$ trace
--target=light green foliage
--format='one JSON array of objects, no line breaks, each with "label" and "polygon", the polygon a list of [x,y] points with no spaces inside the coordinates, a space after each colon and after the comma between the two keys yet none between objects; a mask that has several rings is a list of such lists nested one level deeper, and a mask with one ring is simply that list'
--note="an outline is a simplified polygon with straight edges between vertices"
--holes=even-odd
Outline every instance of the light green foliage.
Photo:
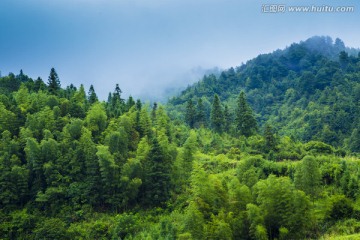
[{"label": "light green foliage", "polygon": [[54,218],[48,218],[50,219],[46,219],[42,222],[37,225],[34,231],[34,235],[35,239],[69,239],[69,238],[66,231],[66,224],[62,221],[60,219]]},{"label": "light green foliage", "polygon": [[309,221],[311,216],[309,210],[310,204],[309,200],[302,191],[296,190],[289,178],[285,177],[277,178],[271,174],[268,179],[259,181],[254,187],[256,197],[256,201],[260,208],[261,213],[264,217],[264,225],[267,229],[270,238],[278,237],[280,227],[286,227],[289,231],[289,238],[298,238],[304,235],[305,231],[308,227]]},{"label": "light green foliage", "polygon": [[0,133],[1,133],[6,130],[13,132],[14,130],[14,124],[16,120],[16,117],[14,113],[10,111],[9,111],[5,108],[4,104],[0,102]]},{"label": "light green foliage", "polygon": [[230,211],[234,213],[238,213],[246,210],[246,205],[251,202],[252,202],[252,197],[250,189],[245,185],[241,185],[238,179],[234,177],[233,177],[229,183],[228,186],[228,198]]},{"label": "light green foliage", "polygon": [[43,134],[43,129],[47,129],[51,131],[55,129],[54,113],[49,107],[45,107],[44,109],[40,111],[33,114],[28,114],[26,120],[25,126],[32,131],[34,137],[39,141],[44,137]]},{"label": "light green foliage", "polygon": [[151,135],[151,121],[150,117],[148,113],[148,109],[147,106],[142,108],[139,114],[139,127],[140,135],[141,137],[147,135],[147,136]]},{"label": "light green foliage", "polygon": [[316,158],[315,158],[311,156],[305,156],[302,161],[301,163],[296,170],[295,177],[295,184],[297,188],[312,196],[313,198],[318,196],[317,195],[319,194],[319,190],[321,177],[318,163]]},{"label": "light green foliage", "polygon": [[[263,226],[264,222],[264,217],[261,212],[261,209],[257,206],[253,204],[250,203],[246,205],[246,212],[247,218],[250,224],[249,228],[249,232],[251,237],[256,239],[259,235],[259,233],[258,229],[261,230],[263,230],[261,228],[259,229],[259,226]],[[265,235],[266,233],[266,228],[265,230]]]},{"label": "light green foliage", "polygon": [[197,204],[194,202],[190,202],[190,203],[185,212],[184,228],[184,232],[188,232],[190,233],[192,238],[196,239],[200,239],[204,238],[204,225],[205,223],[203,215],[199,210]]},{"label": "light green foliage", "polygon": [[[292,45],[286,50],[260,56],[235,69],[231,68],[218,75],[205,76],[199,83],[189,87],[167,105],[155,104],[153,108],[129,97],[126,104],[119,86],[110,94],[107,102],[100,102],[91,86],[87,97],[81,84],[78,90],[73,84],[62,90],[53,69],[49,80],[54,80],[48,88],[40,78],[34,82],[21,71],[19,75],[10,74],[0,79],[0,238],[9,239],[307,239],[317,239],[326,236],[357,233],[359,229],[359,160],[357,154],[360,89],[357,73],[360,69],[360,58],[353,55],[354,50],[346,48],[320,37]],[[192,119],[184,122],[187,104]],[[263,135],[257,134],[257,124],[264,131]]]},{"label": "light green foliage", "polygon": [[14,95],[14,99],[15,97],[16,102],[22,113],[26,113],[29,109],[30,105],[29,91],[28,90],[24,84],[23,83],[20,87],[20,89]]},{"label": "light green foliage", "polygon": [[220,212],[217,216],[212,215],[210,223],[207,224],[206,229],[206,239],[228,240],[233,239],[231,229],[229,225],[226,221],[226,217],[224,213]]},{"label": "light green foliage", "polygon": [[118,170],[118,166],[116,165],[113,157],[109,151],[109,148],[106,146],[101,146],[101,145],[97,147],[98,150],[96,154],[99,160],[99,163],[100,171],[103,183],[107,188],[110,192],[112,186],[115,184],[116,176]]},{"label": "light green foliage", "polygon": [[261,166],[263,159],[260,157],[253,156],[255,157],[251,157],[243,159],[238,165],[237,170],[237,175],[240,182],[251,188],[252,186],[256,184],[263,173],[262,172],[262,168],[259,167]]},{"label": "light green foliage", "polygon": [[95,103],[89,110],[85,119],[86,127],[91,131],[93,136],[95,140],[98,140],[102,131],[104,131],[106,127],[106,123],[107,119],[106,113],[104,107],[101,103]]}]

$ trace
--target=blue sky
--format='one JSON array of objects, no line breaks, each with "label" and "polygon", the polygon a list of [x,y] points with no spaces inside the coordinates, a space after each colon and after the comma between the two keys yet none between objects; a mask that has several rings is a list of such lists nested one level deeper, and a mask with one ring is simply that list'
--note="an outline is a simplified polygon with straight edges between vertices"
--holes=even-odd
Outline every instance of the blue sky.
[{"label": "blue sky", "polygon": [[[59,75],[63,88],[73,82],[77,87],[83,82],[87,90],[91,83],[100,97],[106,99],[108,92],[113,90],[118,82],[125,96],[160,96],[166,87],[185,85],[200,78],[204,70],[219,67],[224,69],[241,64],[261,53],[268,53],[316,35],[327,35],[341,38],[347,46],[360,47],[359,21],[360,17],[360,4],[358,0],[239,0],[0,0],[0,70],[3,76],[13,71],[17,75],[20,69],[33,78],[40,76],[46,83],[51,67],[55,67]],[[260,12],[263,4],[271,4],[331,6],[355,6],[354,13],[292,13],[288,12],[273,14]]]}]

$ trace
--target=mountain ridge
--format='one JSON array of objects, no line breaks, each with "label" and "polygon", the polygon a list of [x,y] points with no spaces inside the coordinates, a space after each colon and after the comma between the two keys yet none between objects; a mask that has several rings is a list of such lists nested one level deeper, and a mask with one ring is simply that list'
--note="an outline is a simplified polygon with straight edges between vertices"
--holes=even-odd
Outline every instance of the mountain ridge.
[{"label": "mountain ridge", "polygon": [[[343,41],[338,38],[334,41],[330,37],[316,36],[298,43],[294,43],[282,50],[276,50],[271,53],[260,55],[235,68],[230,68],[222,72],[219,77],[211,75],[206,75],[199,81],[169,100],[168,107],[171,115],[176,116],[177,111],[184,113],[186,100],[192,99],[196,102],[201,97],[206,106],[208,117],[210,113],[210,103],[214,94],[218,95],[225,105],[234,111],[238,94],[243,90],[247,95],[247,99],[254,110],[258,121],[261,128],[267,123],[273,126],[280,134],[292,136],[303,141],[318,140],[337,146],[346,146],[351,134],[357,127],[356,123],[359,115],[359,110],[357,106],[357,98],[360,87],[359,67],[360,59],[359,49],[346,47]],[[337,135],[337,139],[325,137],[328,131],[333,131],[333,135]],[[341,126],[336,125],[344,119],[345,124],[340,124]],[[314,124],[310,124],[310,121],[316,122],[314,130]],[[326,111],[321,111],[324,107]]]}]

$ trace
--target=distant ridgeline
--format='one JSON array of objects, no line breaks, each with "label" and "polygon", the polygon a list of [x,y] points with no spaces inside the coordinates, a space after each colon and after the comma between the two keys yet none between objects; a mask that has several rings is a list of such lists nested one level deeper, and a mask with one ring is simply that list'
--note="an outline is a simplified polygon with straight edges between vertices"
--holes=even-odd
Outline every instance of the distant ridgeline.
[{"label": "distant ridgeline", "polygon": [[214,95],[217,94],[222,102],[223,109],[227,108],[230,115],[228,119],[233,119],[234,123],[230,124],[225,130],[230,133],[237,132],[236,119],[237,100],[240,92],[244,91],[249,104],[254,111],[258,124],[262,129],[268,123],[281,135],[286,135],[301,141],[318,140],[336,146],[343,146],[354,151],[359,151],[360,147],[358,142],[360,125],[360,56],[359,49],[345,47],[343,41],[339,39],[333,40],[329,37],[322,37],[316,36],[302,42],[295,43],[283,50],[277,50],[269,54],[262,54],[240,66],[223,71],[219,77],[212,75],[205,75],[201,81],[190,86],[179,95],[170,99],[167,106],[170,117],[185,117],[190,99],[195,107],[200,99],[205,113],[205,119],[209,123]]}]

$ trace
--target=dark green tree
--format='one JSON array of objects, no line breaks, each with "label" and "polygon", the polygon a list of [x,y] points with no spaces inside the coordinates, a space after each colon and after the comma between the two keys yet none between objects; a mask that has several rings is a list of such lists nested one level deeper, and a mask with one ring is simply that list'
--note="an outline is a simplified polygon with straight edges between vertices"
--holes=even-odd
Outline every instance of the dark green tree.
[{"label": "dark green tree", "polygon": [[355,128],[352,132],[351,136],[350,137],[349,146],[351,151],[356,152],[360,152],[360,124],[358,124],[357,128]]},{"label": "dark green tree", "polygon": [[211,111],[211,124],[215,132],[220,133],[223,131],[224,120],[224,116],[223,111],[220,100],[217,94],[216,95],[215,93],[214,98]]},{"label": "dark green tree", "polygon": [[145,204],[151,206],[159,206],[163,205],[168,198],[170,193],[170,179],[171,165],[169,161],[163,151],[157,139],[155,137],[153,140],[152,147],[149,153],[148,171],[147,171],[145,184]]},{"label": "dark green tree", "polygon": [[98,98],[95,92],[93,85],[90,85],[90,87],[88,93],[88,101],[90,105],[91,105],[98,101]]},{"label": "dark green tree", "polygon": [[270,125],[266,123],[264,132],[265,146],[265,151],[268,152],[272,150],[274,151],[276,148],[277,143],[276,140],[274,133]]},{"label": "dark green tree", "polygon": [[130,110],[130,108],[136,104],[132,96],[129,96],[129,97],[126,102],[126,111]]},{"label": "dark green tree", "polygon": [[190,98],[187,102],[185,116],[185,120],[187,124],[188,124],[190,128],[193,128],[195,123],[195,109],[193,103],[193,102]]},{"label": "dark green tree", "polygon": [[257,123],[252,110],[248,104],[246,100],[245,92],[241,92],[238,99],[236,111],[236,124],[237,130],[239,134],[248,137],[256,133],[257,129]]},{"label": "dark green tree", "polygon": [[57,95],[58,92],[60,88],[61,87],[59,78],[57,73],[56,72],[54,68],[51,68],[50,74],[48,78],[48,89],[51,94]]},{"label": "dark green tree", "polygon": [[224,112],[224,127],[225,131],[229,133],[231,131],[232,121],[232,115],[227,105],[225,105]]},{"label": "dark green tree", "polygon": [[154,124],[156,120],[156,115],[158,106],[159,105],[155,102],[154,101],[151,113],[151,119]]},{"label": "dark green tree", "polygon": [[34,89],[35,91],[44,90],[46,89],[46,85],[40,77],[38,77],[34,82]]},{"label": "dark green tree", "polygon": [[124,103],[124,99],[121,98],[121,95],[122,91],[119,86],[119,84],[116,84],[116,86],[113,94],[113,98],[115,98],[115,101],[120,101],[118,102]]},{"label": "dark green tree", "polygon": [[109,93],[107,104],[107,114],[111,117],[119,117],[124,112],[125,108],[125,102],[123,98],[121,98],[121,94],[122,92],[118,84],[117,83],[115,89],[113,93]]},{"label": "dark green tree", "polygon": [[199,98],[197,103],[196,110],[195,123],[195,127],[207,126],[206,125],[206,117],[205,106],[204,106],[202,98]]}]

